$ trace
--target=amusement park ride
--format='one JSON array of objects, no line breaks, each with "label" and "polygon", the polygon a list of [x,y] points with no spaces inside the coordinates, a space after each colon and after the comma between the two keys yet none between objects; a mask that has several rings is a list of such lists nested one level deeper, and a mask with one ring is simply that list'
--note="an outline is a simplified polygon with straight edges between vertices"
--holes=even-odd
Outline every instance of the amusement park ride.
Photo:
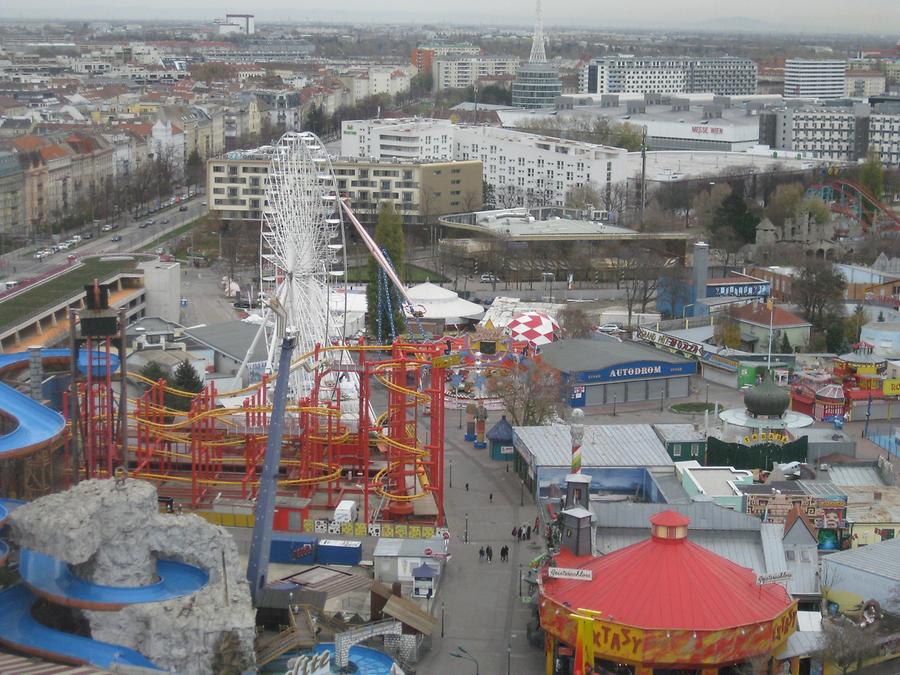
[{"label": "amusement park ride", "polygon": [[[217,499],[258,500],[279,497],[293,505],[304,522],[315,517],[329,519],[337,503],[348,498],[357,502],[360,522],[369,526],[388,521],[443,527],[443,451],[446,342],[397,338],[383,346],[348,340],[340,316],[330,311],[330,295],[346,275],[344,221],[349,220],[393,284],[397,299],[409,316],[416,313],[394,269],[339,195],[328,155],[318,138],[308,133],[289,133],[267,150],[272,160],[267,197],[269,207],[263,220],[261,266],[266,310],[250,351],[264,338],[268,354],[265,371],[258,381],[236,391],[218,391],[212,381],[199,393],[182,391],[128,372],[129,381],[143,382],[146,391],[126,404],[114,385],[126,375],[113,376],[120,364],[114,355],[121,326],[110,324],[107,334],[86,335],[83,318],[72,351],[84,340],[94,357],[67,407],[72,433],[66,447],[66,466],[77,467],[73,477],[103,477],[123,465],[132,476],[155,482],[160,494],[194,510],[210,510]],[[273,430],[281,438],[280,459],[271,485],[262,476],[268,436]],[[297,355],[287,361],[287,383],[273,391],[285,401],[273,400],[272,383],[286,375],[279,359],[287,336]],[[190,402],[182,406],[166,407],[175,397]],[[284,420],[272,413],[282,403]]]}]

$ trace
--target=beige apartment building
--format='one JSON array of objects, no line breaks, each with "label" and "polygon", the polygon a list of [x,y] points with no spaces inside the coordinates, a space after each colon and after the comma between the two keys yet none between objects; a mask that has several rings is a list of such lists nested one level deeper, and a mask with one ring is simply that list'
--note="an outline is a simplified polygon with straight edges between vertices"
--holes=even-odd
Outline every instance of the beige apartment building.
[{"label": "beige apartment building", "polygon": [[[482,207],[482,162],[478,160],[426,162],[394,160],[366,160],[352,157],[332,160],[338,191],[350,199],[350,204],[360,221],[367,225],[374,225],[381,202],[390,201],[401,215],[404,226],[414,226],[435,222],[439,216],[477,210]],[[210,211],[218,217],[228,220],[259,220],[266,205],[265,196],[270,157],[260,150],[234,152],[209,161],[207,165],[207,191]]]}]

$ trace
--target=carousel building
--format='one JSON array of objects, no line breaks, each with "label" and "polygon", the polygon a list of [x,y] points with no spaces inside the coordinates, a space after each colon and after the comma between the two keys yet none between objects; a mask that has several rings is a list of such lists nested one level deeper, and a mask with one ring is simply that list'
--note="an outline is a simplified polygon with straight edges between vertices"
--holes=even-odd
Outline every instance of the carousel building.
[{"label": "carousel building", "polygon": [[815,420],[808,415],[788,409],[791,403],[791,396],[789,392],[775,384],[771,377],[767,376],[762,383],[750,389],[744,396],[744,408],[733,408],[722,411],[718,416],[724,424],[724,440],[734,441],[749,444],[771,440],[784,441],[795,434],[796,430],[811,426]]},{"label": "carousel building", "polygon": [[690,672],[705,675],[742,672],[741,667],[769,663],[796,629],[797,606],[781,583],[757,574],[690,541],[688,517],[668,509],[649,518],[647,539],[597,558],[582,546],[584,526],[590,527],[590,513],[586,508],[586,494],[579,475],[573,475],[567,483],[566,508],[560,515],[562,549],[540,573],[538,584],[540,621],[545,634],[547,675],[601,673],[644,675]]}]

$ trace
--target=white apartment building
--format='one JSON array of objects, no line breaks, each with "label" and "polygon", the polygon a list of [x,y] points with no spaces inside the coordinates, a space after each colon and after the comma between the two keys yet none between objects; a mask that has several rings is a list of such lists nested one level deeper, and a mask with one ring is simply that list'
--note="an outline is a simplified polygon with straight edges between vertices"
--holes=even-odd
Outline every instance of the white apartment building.
[{"label": "white apartment building", "polygon": [[[900,165],[900,110],[876,106],[874,112],[867,104],[856,104],[852,106],[815,106],[791,107],[776,110],[761,116],[761,133],[764,128],[771,130],[765,136],[762,132],[760,141],[776,149],[796,152],[818,158],[853,162],[866,158],[871,150],[885,165]],[[763,119],[775,121],[770,123]]]},{"label": "white apartment building", "polygon": [[462,88],[472,86],[478,79],[502,76],[514,76],[519,66],[520,60],[514,57],[490,57],[450,55],[432,60],[433,89],[437,91],[452,88]]},{"label": "white apartment building", "polygon": [[373,66],[345,71],[339,76],[341,81],[347,89],[345,104],[352,105],[368,97],[384,94],[392,97],[409,91],[411,78],[414,71],[411,66]]},{"label": "white apartment building", "polygon": [[749,95],[755,93],[757,82],[757,66],[751,59],[732,57],[703,58],[699,59],[683,57],[637,57],[632,54],[594,58],[580,70],[579,77],[579,92],[588,94],[619,93],[709,93],[721,95]]},{"label": "white apartment building", "polygon": [[880,158],[882,163],[894,166],[900,166],[900,112],[891,114],[874,112],[869,116],[868,143],[868,148]]},{"label": "white apartment building", "polygon": [[800,59],[785,59],[784,98],[836,99],[845,97],[846,61],[840,60]]},{"label": "white apartment building", "polygon": [[627,153],[624,149],[547,137],[495,127],[455,125],[446,120],[418,119],[397,120],[363,120],[345,121],[342,126],[341,155],[385,159],[395,158],[429,160],[482,160],[484,180],[494,188],[496,196],[502,194],[514,197],[510,201],[528,202],[534,205],[564,205],[566,194],[575,186],[590,184],[599,191],[609,190],[612,184],[624,181],[627,177],[626,162]]}]

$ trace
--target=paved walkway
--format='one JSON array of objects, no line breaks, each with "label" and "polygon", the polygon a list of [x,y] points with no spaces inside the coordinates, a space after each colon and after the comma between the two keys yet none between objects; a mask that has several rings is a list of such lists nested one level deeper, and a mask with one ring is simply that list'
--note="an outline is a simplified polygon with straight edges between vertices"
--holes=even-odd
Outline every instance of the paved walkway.
[{"label": "paved walkway", "polygon": [[[445,476],[452,486],[447,488],[445,509],[453,537],[450,548],[452,556],[435,608],[435,614],[440,618],[443,603],[444,637],[436,630],[431,650],[417,667],[419,673],[475,673],[475,664],[451,657],[450,652],[460,645],[476,658],[482,675],[501,675],[508,672],[518,675],[539,675],[543,673],[543,650],[529,646],[524,632],[531,615],[530,609],[519,598],[519,572],[542,551],[539,539],[518,543],[510,535],[514,524],[533,523],[537,512],[533,501],[519,489],[521,484],[505,463],[491,461],[487,450],[474,450],[472,444],[465,442],[456,418],[448,413],[445,434]],[[478,548],[491,545],[494,554],[492,563],[479,563]],[[509,563],[500,563],[500,548],[505,544],[511,546]],[[464,542],[468,519],[468,543]]]}]

